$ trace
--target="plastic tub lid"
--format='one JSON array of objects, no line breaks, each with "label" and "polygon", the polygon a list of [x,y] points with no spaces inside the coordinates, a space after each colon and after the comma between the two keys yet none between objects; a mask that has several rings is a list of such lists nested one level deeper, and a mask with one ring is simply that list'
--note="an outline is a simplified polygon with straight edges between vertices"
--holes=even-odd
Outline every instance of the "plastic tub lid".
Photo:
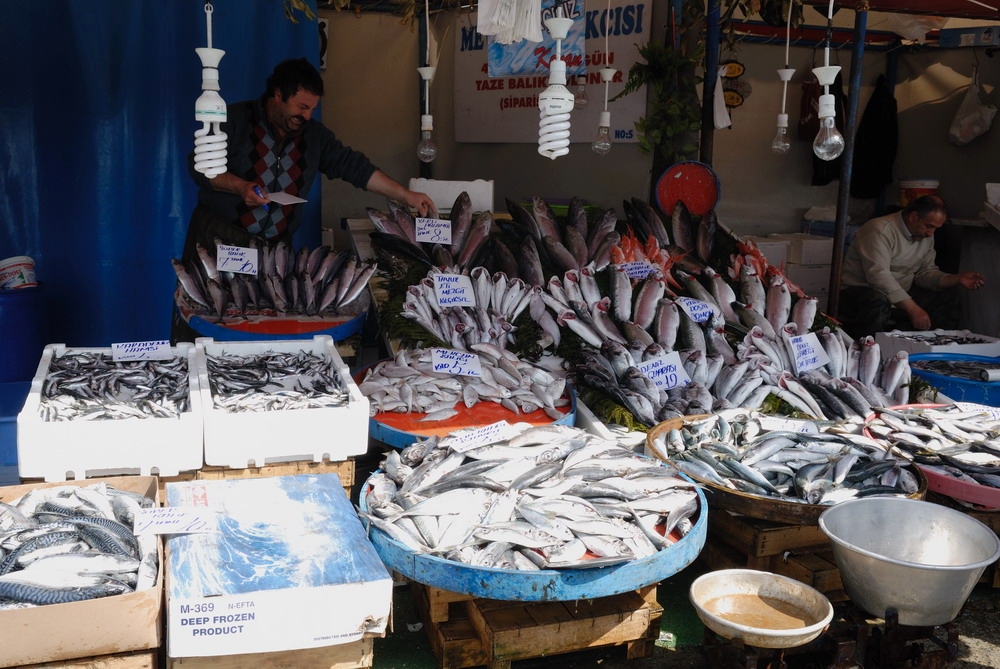
[{"label": "plastic tub lid", "polygon": [[720,186],[716,174],[707,164],[696,161],[685,161],[675,164],[664,171],[657,183],[656,192],[659,207],[664,214],[671,215],[678,200],[682,201],[692,215],[703,216],[714,210],[719,198]]}]

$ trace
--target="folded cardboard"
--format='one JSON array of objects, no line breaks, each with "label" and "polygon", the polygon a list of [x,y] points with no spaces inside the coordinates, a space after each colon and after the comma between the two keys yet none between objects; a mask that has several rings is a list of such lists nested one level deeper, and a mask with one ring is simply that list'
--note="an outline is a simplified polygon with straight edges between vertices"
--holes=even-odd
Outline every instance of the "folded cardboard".
[{"label": "folded cardboard", "polygon": [[883,359],[894,354],[898,351],[905,351],[909,353],[952,353],[982,356],[1000,356],[1000,339],[972,332],[968,330],[951,330],[938,329],[925,331],[904,331],[896,330],[876,333],[876,341],[879,345]]},{"label": "folded cardboard", "polygon": [[165,487],[168,507],[207,507],[216,519],[214,532],[170,535],[166,543],[167,653],[170,658],[201,657],[306,649],[354,642],[370,634],[384,634],[391,607],[392,579],[366,535],[337,475],[325,474],[208,481],[168,482]]},{"label": "folded cardboard", "polygon": [[[159,552],[158,577],[154,587],[134,593],[90,600],[20,609],[0,610],[0,667],[11,667],[63,661],[159,648],[162,644],[163,548]],[[9,503],[36,489],[69,486],[81,487],[103,483],[124,490],[140,493],[159,503],[157,477],[127,476],[63,482],[53,482],[19,485],[0,488],[0,501]]]}]

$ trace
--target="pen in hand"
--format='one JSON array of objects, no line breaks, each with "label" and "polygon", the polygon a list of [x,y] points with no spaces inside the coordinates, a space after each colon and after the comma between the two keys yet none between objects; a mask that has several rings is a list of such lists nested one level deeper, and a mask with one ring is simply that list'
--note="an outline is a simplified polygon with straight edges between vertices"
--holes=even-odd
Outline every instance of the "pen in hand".
[{"label": "pen in hand", "polygon": [[[256,195],[262,198],[265,197],[263,192],[259,185],[255,185],[253,189]],[[270,210],[270,204],[264,204],[265,209],[268,211]]]}]

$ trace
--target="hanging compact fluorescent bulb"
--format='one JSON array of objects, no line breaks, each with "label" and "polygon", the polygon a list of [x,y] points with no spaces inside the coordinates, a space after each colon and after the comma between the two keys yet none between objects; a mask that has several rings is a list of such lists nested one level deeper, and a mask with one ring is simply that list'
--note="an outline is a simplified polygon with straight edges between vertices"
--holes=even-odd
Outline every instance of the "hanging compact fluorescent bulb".
[{"label": "hanging compact fluorescent bulb", "polygon": [[819,84],[824,86],[824,93],[819,97],[818,106],[818,117],[821,125],[813,144],[814,155],[823,160],[828,161],[836,160],[843,152],[845,147],[845,139],[836,126],[835,118],[836,114],[836,101],[835,96],[829,93],[829,86],[835,83],[836,77],[840,70],[840,66],[829,66],[829,60],[830,42],[832,37],[832,19],[834,7],[834,0],[830,0],[828,16],[827,34],[824,52],[824,66],[815,68],[812,70]]},{"label": "hanging compact fluorescent bulb", "polygon": [[781,110],[777,118],[777,131],[771,145],[772,152],[779,154],[787,154],[791,147],[788,131],[788,114],[785,113],[788,82],[796,71],[788,67],[790,39],[791,5],[789,5],[786,23],[786,35],[785,68],[777,70],[782,83],[782,97]]},{"label": "hanging compact fluorescent bulb", "polygon": [[194,49],[201,61],[203,70],[202,93],[195,103],[195,119],[203,123],[203,127],[195,132],[194,165],[195,170],[210,178],[226,172],[227,154],[227,136],[220,128],[220,123],[227,121],[227,109],[225,101],[220,96],[218,65],[225,53],[223,50],[212,48],[212,29],[211,16],[214,10],[210,2],[206,2],[204,7],[207,27],[207,47]]},{"label": "hanging compact fluorescent bulb", "polygon": [[605,87],[604,108],[600,115],[598,131],[591,145],[592,151],[597,154],[603,156],[610,152],[612,145],[610,134],[610,113],[607,108],[608,104],[608,87],[614,76],[618,70],[611,68],[605,68],[601,70],[601,76]]},{"label": "hanging compact fluorescent bulb", "polygon": [[[557,16],[544,20],[545,25],[556,42],[555,58],[550,62],[549,84],[546,89],[539,94],[540,119],[539,124],[539,153],[553,160],[569,153],[570,121],[570,112],[574,109],[575,99],[573,93],[566,88],[566,64],[561,58],[561,43],[566,37],[574,20]],[[561,12],[561,7],[557,7],[557,12]]]},{"label": "hanging compact fluorescent bulb", "polygon": [[433,122],[433,118],[429,111],[429,83],[434,74],[435,67],[419,67],[418,71],[423,79],[425,86],[425,112],[421,117],[421,138],[417,148],[417,156],[421,162],[429,163],[436,159],[437,153],[437,148],[432,139]]}]

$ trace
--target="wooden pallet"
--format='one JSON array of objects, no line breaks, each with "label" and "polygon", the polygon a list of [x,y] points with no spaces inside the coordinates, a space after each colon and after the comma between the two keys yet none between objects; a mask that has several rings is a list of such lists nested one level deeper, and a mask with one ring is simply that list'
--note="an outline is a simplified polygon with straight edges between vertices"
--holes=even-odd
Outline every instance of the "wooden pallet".
[{"label": "wooden pallet", "polygon": [[424,622],[432,647],[442,669],[461,669],[483,665],[491,669],[509,669],[512,661],[572,652],[594,647],[626,644],[628,659],[651,656],[659,633],[662,608],[656,601],[656,586],[605,598],[567,602],[517,602],[480,599],[413,583],[414,603]]},{"label": "wooden pallet", "polygon": [[159,477],[160,499],[165,500],[165,483],[198,480],[221,480],[248,479],[309,474],[338,474],[349,498],[354,484],[355,464],[353,458],[342,461],[330,461],[314,462],[307,460],[267,464],[261,467],[229,468],[214,466],[205,466],[198,470],[186,472],[170,477]]},{"label": "wooden pallet", "polygon": [[285,669],[289,668],[302,669],[366,669],[373,666],[373,641],[370,636],[351,643],[310,649],[213,657],[167,658],[167,669]]},{"label": "wooden pallet", "polygon": [[61,661],[27,665],[21,665],[22,669],[156,669],[160,666],[157,648],[152,650],[138,651],[74,659]]},{"label": "wooden pallet", "polygon": [[789,576],[820,591],[832,601],[843,601],[848,599],[827,537],[817,525],[787,525],[747,517],[718,508],[710,519],[706,544],[699,557],[712,569],[748,568]]}]

